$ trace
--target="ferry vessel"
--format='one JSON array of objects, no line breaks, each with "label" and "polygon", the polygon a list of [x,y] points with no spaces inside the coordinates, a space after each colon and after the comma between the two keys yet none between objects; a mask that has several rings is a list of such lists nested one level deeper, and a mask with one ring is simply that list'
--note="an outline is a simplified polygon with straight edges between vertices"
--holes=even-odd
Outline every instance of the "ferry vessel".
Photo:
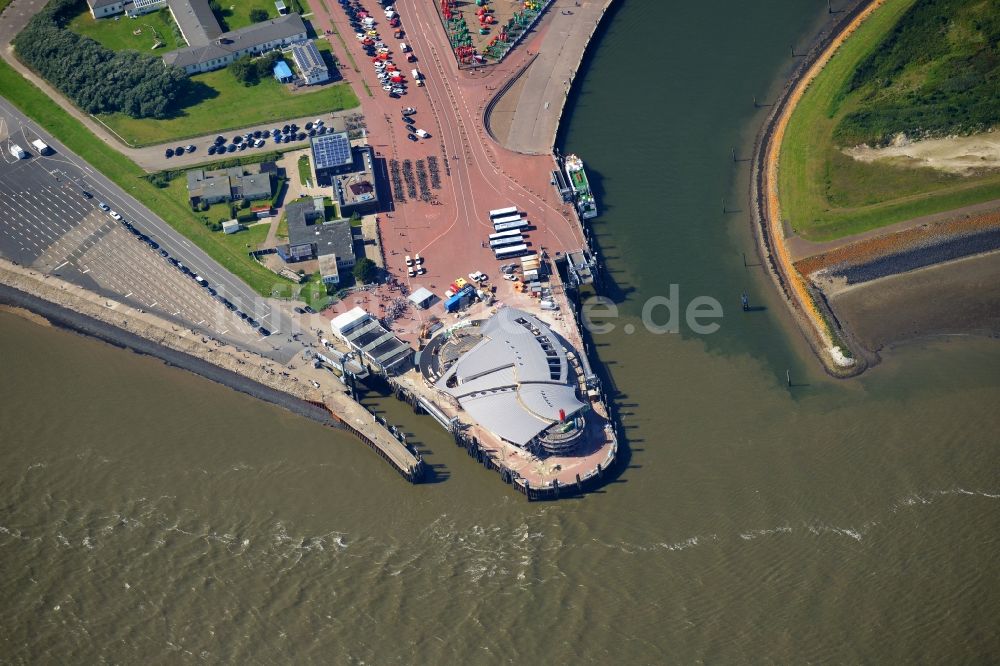
[{"label": "ferry vessel", "polygon": [[595,198],[591,190],[583,162],[576,154],[570,154],[564,158],[564,169],[572,187],[578,211],[583,219],[590,219],[598,216],[598,209]]}]

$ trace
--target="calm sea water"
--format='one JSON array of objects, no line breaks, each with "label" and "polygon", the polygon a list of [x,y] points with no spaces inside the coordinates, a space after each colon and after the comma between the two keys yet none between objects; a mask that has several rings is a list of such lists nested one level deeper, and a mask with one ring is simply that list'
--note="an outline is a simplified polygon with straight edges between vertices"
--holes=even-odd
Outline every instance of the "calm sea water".
[{"label": "calm sea water", "polygon": [[[629,442],[628,468],[601,492],[556,504],[529,504],[453,446],[435,424],[386,399],[370,401],[406,427],[439,470],[439,483],[412,487],[357,441],[185,373],[87,339],[0,314],[4,378],[0,390],[0,661],[37,663],[316,662],[346,663],[553,662],[998,661],[1000,592],[996,572],[999,537],[1000,348],[995,341],[959,338],[913,343],[887,354],[884,363],[858,380],[834,382],[821,374],[757,270],[742,265],[753,246],[744,214],[722,214],[722,200],[739,209],[745,176],[730,154],[754,128],[753,94],[763,98],[788,64],[788,47],[815,26],[826,4],[774,0],[755,3],[621,3],[585,71],[562,144],[586,158],[606,212],[597,225],[621,303],[620,328],[596,341],[615,381]],[[648,298],[666,293],[678,283],[682,302],[707,294],[724,304],[721,328],[714,335],[625,333]],[[744,315],[738,305],[743,290],[765,309]]]}]

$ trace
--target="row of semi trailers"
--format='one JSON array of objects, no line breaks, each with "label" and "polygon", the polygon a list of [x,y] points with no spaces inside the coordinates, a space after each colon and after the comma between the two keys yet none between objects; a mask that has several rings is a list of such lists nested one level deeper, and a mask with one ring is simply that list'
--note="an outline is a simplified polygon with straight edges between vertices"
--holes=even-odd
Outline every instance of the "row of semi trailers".
[{"label": "row of semi trailers", "polygon": [[509,207],[490,211],[490,216],[495,232],[489,236],[490,247],[494,252],[497,259],[502,260],[519,257],[529,252],[522,233],[528,226],[528,221],[522,217],[516,207]]}]

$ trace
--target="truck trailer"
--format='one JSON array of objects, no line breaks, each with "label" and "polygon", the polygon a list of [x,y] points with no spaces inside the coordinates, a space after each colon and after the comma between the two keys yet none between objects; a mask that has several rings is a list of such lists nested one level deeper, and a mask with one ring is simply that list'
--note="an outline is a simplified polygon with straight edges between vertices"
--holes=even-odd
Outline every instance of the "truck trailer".
[{"label": "truck trailer", "polygon": [[35,139],[37,140],[32,141],[32,146],[33,145],[40,155],[47,155],[52,152],[51,148],[44,142],[40,139]]}]

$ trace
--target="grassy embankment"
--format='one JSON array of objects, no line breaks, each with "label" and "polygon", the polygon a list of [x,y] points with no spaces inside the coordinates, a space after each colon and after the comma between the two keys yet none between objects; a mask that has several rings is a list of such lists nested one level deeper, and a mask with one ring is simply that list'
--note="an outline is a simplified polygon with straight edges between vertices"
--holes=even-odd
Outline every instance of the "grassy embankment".
[{"label": "grassy embankment", "polygon": [[175,229],[197,245],[214,259],[260,294],[271,295],[273,286],[284,281],[248,257],[244,241],[228,238],[222,233],[209,231],[194,214],[183,199],[179,200],[167,189],[160,189],[146,179],[146,173],[137,165],[106,145],[35,86],[23,78],[4,61],[0,59],[0,88],[4,96],[30,118],[37,122],[90,164],[155,212]]},{"label": "grassy embankment", "polygon": [[928,169],[856,161],[842,153],[840,148],[864,142],[880,143],[900,131],[914,137],[929,130],[937,134],[978,129],[975,121],[992,117],[986,105],[995,104],[996,62],[997,18],[989,16],[988,3],[981,0],[887,0],[842,46],[804,94],[789,123],[781,150],[779,180],[782,215],[800,235],[811,240],[827,240],[1000,197],[1000,173],[961,176]]}]

